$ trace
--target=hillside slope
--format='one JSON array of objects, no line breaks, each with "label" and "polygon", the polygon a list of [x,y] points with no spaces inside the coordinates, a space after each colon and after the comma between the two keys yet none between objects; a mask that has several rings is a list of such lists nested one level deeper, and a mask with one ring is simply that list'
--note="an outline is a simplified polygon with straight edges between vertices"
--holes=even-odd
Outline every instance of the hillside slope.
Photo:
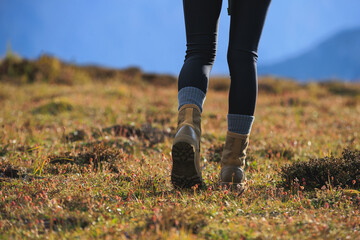
[{"label": "hillside slope", "polygon": [[259,71],[260,74],[269,74],[295,78],[302,81],[313,80],[322,80],[332,78],[343,79],[353,81],[360,80],[360,28],[342,31],[341,32],[324,41],[313,48],[298,56],[279,62],[275,64],[260,66]]}]

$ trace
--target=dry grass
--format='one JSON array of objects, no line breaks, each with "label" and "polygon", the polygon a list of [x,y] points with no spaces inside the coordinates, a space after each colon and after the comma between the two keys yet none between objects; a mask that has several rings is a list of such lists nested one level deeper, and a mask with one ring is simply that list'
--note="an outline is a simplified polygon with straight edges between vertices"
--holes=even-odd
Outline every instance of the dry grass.
[{"label": "dry grass", "polygon": [[[138,77],[141,72],[128,69],[129,79],[100,82],[77,83],[58,85],[41,82],[18,85],[3,80],[0,85],[0,238],[9,239],[29,238],[132,239],[142,238],[155,239],[192,239],[196,238],[217,239],[336,239],[358,239],[360,235],[360,200],[357,176],[349,174],[351,183],[337,187],[333,181],[303,188],[301,176],[288,178],[300,180],[288,188],[281,185],[281,169],[287,165],[294,166],[292,174],[299,174],[309,159],[319,159],[319,164],[324,163],[323,175],[328,170],[330,179],[338,179],[326,165],[333,159],[335,165],[341,162],[343,149],[360,149],[359,133],[360,111],[359,95],[344,89],[336,91],[334,85],[310,84],[302,86],[292,82],[268,79],[260,82],[260,92],[248,155],[247,171],[248,189],[241,195],[221,190],[219,184],[219,161],[226,130],[227,91],[210,88],[204,108],[203,121],[202,155],[205,188],[177,191],[170,184],[171,157],[170,152],[172,136],[176,122],[177,105],[176,86],[164,87],[155,86],[141,79],[139,84],[127,83],[131,76]],[[93,68],[88,74],[102,76],[99,69]],[[54,103],[65,103],[72,107],[65,110]],[[113,77],[111,71],[104,75]]]}]

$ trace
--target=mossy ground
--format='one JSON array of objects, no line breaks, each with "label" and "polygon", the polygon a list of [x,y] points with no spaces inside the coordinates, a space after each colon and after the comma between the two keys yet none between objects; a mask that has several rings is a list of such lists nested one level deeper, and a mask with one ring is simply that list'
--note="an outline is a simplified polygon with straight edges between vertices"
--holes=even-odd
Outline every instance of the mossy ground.
[{"label": "mossy ground", "polygon": [[288,164],[329,156],[341,157],[342,149],[360,149],[360,99],[357,85],[315,84],[302,85],[266,79],[261,86],[248,155],[247,172],[248,188],[242,195],[219,189],[219,158],[226,131],[227,95],[227,82],[212,83],[217,89],[210,88],[204,107],[202,122],[202,156],[205,187],[201,189],[175,190],[170,183],[171,157],[170,151],[172,138],[177,116],[177,89],[175,85],[163,87],[145,81],[140,84],[129,84],[123,81],[87,82],[70,86],[38,82],[31,84],[16,85],[0,81],[0,238],[9,239],[36,238],[103,239],[193,239],[197,238],[218,239],[360,239],[360,202],[358,184],[339,187],[331,186],[331,181],[318,189],[301,187],[302,179],[287,187],[281,184],[281,168]]}]

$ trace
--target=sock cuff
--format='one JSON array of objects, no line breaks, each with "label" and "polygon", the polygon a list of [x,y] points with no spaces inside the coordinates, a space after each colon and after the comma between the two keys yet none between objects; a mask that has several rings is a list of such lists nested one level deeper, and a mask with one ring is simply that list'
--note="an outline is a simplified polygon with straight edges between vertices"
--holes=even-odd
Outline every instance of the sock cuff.
[{"label": "sock cuff", "polygon": [[183,105],[188,104],[196,104],[199,108],[202,113],[203,102],[204,103],[206,95],[203,91],[198,88],[194,87],[183,87],[178,93],[178,98],[179,104],[178,111]]},{"label": "sock cuff", "polygon": [[242,134],[250,134],[253,122],[255,118],[254,116],[247,115],[233,114],[229,114],[227,115],[228,127],[228,131],[237,133]]}]

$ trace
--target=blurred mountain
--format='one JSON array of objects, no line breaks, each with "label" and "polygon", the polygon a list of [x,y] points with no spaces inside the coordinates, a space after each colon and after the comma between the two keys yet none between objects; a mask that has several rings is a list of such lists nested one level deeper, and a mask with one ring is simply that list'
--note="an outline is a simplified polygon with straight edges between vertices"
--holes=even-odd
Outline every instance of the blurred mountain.
[{"label": "blurred mountain", "polygon": [[360,28],[356,28],[340,32],[300,55],[274,64],[264,65],[259,67],[259,74],[266,75],[276,75],[286,77],[294,78],[301,81],[320,80],[339,79],[353,81],[360,81]]}]

